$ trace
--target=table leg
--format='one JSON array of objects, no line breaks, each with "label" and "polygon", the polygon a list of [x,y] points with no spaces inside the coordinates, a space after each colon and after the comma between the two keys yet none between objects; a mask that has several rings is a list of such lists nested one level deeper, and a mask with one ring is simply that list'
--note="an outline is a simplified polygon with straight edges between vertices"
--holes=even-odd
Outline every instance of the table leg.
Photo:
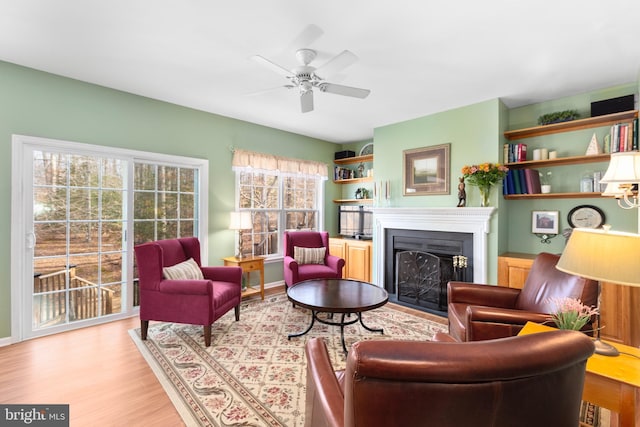
[{"label": "table leg", "polygon": [[310,324],[306,330],[300,333],[293,334],[289,334],[288,337],[289,341],[292,337],[299,337],[304,335],[308,333],[312,328],[314,324],[316,318],[317,312],[313,311],[312,312],[311,320]]},{"label": "table leg", "polygon": [[344,333],[345,321],[344,323],[346,313],[342,313],[341,316],[340,330],[341,336],[341,341],[344,353],[348,353],[348,349],[347,351],[344,335]]},{"label": "table leg", "polygon": [[362,314],[363,313],[359,312],[357,314],[361,325],[367,330],[373,332],[379,332],[383,334],[384,334],[383,329],[383,328],[378,329],[374,328],[371,328],[365,325],[362,320]]}]

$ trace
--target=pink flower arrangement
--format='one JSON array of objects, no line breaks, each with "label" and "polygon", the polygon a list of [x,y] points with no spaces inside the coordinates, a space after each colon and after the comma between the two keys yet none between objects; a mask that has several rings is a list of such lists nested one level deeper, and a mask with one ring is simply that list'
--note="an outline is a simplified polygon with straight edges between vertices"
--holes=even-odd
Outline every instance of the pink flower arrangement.
[{"label": "pink flower arrangement", "polygon": [[468,166],[464,166],[461,171],[465,179],[469,184],[481,187],[488,187],[497,183],[505,177],[508,171],[508,168],[498,163],[483,163],[481,164]]},{"label": "pink flower arrangement", "polygon": [[570,298],[553,298],[552,302],[556,303],[557,311],[552,314],[552,319],[559,329],[580,330],[584,325],[588,323],[593,316],[598,314],[598,309],[594,307],[590,307],[583,304],[580,299]]}]

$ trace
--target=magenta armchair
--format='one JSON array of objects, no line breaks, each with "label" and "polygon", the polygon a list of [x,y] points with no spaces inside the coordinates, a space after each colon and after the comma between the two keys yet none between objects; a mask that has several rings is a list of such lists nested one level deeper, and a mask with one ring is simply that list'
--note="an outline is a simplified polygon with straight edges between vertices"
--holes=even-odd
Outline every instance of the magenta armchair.
[{"label": "magenta armchair", "polygon": [[[284,232],[284,276],[286,285],[290,287],[301,281],[312,279],[321,279],[342,278],[343,270],[345,263],[344,259],[329,254],[329,237],[328,232],[302,231]],[[321,263],[301,263],[296,260],[294,256],[294,247],[305,248],[319,248],[323,247],[326,249],[324,259]]]},{"label": "magenta armchair", "polygon": [[[233,307],[235,311],[235,319],[239,321],[239,310],[241,299],[242,268],[229,266],[221,267],[201,267],[199,239],[193,237],[163,240],[141,244],[135,247],[139,279],[141,334],[142,339],[146,340],[149,320],[200,325],[204,326],[204,340],[207,347],[211,345],[211,325]],[[186,261],[193,258],[204,279],[190,279],[170,280],[164,278],[163,269]]]}]

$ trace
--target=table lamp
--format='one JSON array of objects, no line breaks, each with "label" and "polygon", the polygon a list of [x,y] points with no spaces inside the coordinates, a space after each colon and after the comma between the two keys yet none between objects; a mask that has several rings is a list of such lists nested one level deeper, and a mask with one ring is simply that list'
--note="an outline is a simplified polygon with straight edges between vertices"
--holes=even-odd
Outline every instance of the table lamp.
[{"label": "table lamp", "polygon": [[230,214],[230,222],[229,229],[238,231],[238,250],[236,256],[238,258],[243,258],[242,245],[242,238],[243,230],[251,229],[252,225],[251,212],[247,211],[231,211]]},{"label": "table lamp", "polygon": [[595,353],[610,356],[616,356],[620,353],[615,347],[601,341],[600,302],[603,281],[630,286],[640,287],[640,264],[637,259],[640,252],[640,234],[635,234],[610,231],[610,227],[605,225],[602,229],[594,229],[578,228],[574,229],[555,268],[567,273],[598,281],[598,306],[596,339],[594,343],[596,347]]},{"label": "table lamp", "polygon": [[610,163],[607,170],[600,182],[608,185],[602,195],[616,198],[619,206],[625,209],[637,208],[640,207],[637,191],[637,184],[640,183],[640,152],[636,151],[629,151],[625,152],[611,153]]}]

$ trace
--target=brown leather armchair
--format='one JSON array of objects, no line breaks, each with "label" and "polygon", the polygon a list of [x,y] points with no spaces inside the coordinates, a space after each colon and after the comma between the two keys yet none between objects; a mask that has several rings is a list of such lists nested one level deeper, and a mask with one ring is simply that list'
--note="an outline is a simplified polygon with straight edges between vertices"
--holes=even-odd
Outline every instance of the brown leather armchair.
[{"label": "brown leather armchair", "polygon": [[[448,282],[448,310],[449,332],[457,341],[476,341],[499,338],[517,335],[528,320],[538,323],[551,322],[551,314],[556,310],[555,303],[550,299],[567,297],[578,298],[587,306],[597,306],[598,290],[598,282],[562,272],[554,267],[561,256],[547,253],[540,253],[534,261],[523,288],[519,289],[461,282]],[[590,321],[583,329],[587,331],[593,329]]]},{"label": "brown leather armchair", "polygon": [[587,358],[594,352],[594,345],[590,338],[576,331],[557,331],[478,342],[436,342],[372,340],[355,343],[349,352],[345,370],[334,373],[325,342],[318,338],[310,339],[306,345],[307,381],[305,427],[357,427],[421,426],[454,427],[464,426],[485,427],[537,427],[541,426],[576,427],[578,423]]}]

